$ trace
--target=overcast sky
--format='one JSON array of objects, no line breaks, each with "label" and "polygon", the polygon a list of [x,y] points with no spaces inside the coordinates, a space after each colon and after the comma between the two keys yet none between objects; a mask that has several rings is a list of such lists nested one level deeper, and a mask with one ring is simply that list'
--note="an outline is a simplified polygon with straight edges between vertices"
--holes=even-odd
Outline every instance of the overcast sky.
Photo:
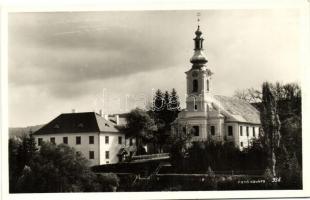
[{"label": "overcast sky", "polygon": [[[79,112],[103,109],[104,113],[121,113],[129,110],[136,106],[142,106],[145,98],[151,98],[152,89],[170,90],[176,88],[184,108],[186,84],[185,73],[191,66],[189,60],[193,53],[193,45],[194,32],[197,28],[196,11],[143,11],[121,12],[65,12],[43,13],[9,13],[9,41],[8,45],[9,61],[9,126],[26,126],[47,123],[61,113],[70,112],[74,109]],[[300,82],[300,29],[299,12],[295,10],[201,10],[200,24],[205,40],[204,45],[209,62],[208,66],[214,73],[212,81],[213,93],[218,94],[232,96],[235,90],[253,87],[258,89],[263,81]]]}]

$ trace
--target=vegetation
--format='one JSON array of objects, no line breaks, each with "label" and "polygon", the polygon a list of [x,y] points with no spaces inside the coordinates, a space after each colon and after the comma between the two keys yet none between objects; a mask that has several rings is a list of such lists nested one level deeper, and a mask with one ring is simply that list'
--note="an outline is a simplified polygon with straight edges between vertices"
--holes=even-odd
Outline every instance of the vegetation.
[{"label": "vegetation", "polygon": [[261,118],[261,122],[264,133],[265,133],[263,137],[265,139],[263,140],[265,148],[268,153],[268,166],[271,171],[273,176],[276,177],[276,152],[278,152],[278,148],[280,147],[280,141],[281,137],[280,130],[280,126],[281,126],[278,114],[278,110],[276,104],[276,100],[273,93],[272,92],[269,83],[264,83],[262,89],[263,92],[262,109],[260,114]]},{"label": "vegetation", "polygon": [[260,174],[264,176],[266,180],[271,181],[277,178],[278,182],[276,185],[270,183],[270,188],[293,189],[302,188],[302,149],[301,110],[301,90],[297,84],[290,84],[282,85],[278,83],[274,84],[264,83],[262,89],[261,103],[257,104],[261,112],[262,132],[259,140],[252,141],[252,146],[241,151],[228,143],[218,143],[210,141],[204,142],[194,142],[191,146],[187,145],[189,141],[183,137],[183,140],[177,137],[172,139],[173,140],[171,151],[172,162],[179,173],[207,173],[209,168],[219,173],[229,173],[234,174],[238,173],[249,174]]},{"label": "vegetation", "polygon": [[164,152],[164,147],[168,145],[168,139],[170,135],[171,124],[177,117],[178,113],[180,109],[180,104],[178,96],[174,88],[170,94],[167,90],[164,94],[158,89],[155,94],[153,98],[153,103],[151,107],[148,111],[138,108],[134,109],[128,114],[126,119],[127,123],[122,129],[125,133],[127,137],[136,138],[137,142],[137,154],[145,154],[144,149],[141,147],[146,144],[153,144],[154,148],[153,153]]},{"label": "vegetation", "polygon": [[170,135],[171,129],[171,123],[176,119],[178,114],[180,110],[180,105],[179,98],[175,89],[173,88],[170,94],[167,90],[164,94],[163,94],[161,90],[157,90],[154,97],[153,98],[153,105],[148,113],[151,115],[154,120],[157,127],[157,131],[154,134],[154,143],[158,145],[157,146],[159,152],[163,152],[163,147],[168,144],[168,139]]},{"label": "vegetation", "polygon": [[115,174],[96,174],[91,171],[88,164],[88,160],[78,153],[72,148],[64,144],[58,145],[47,143],[43,143],[39,150],[35,148],[35,144],[34,139],[29,135],[19,139],[9,139],[9,167],[10,193],[57,192],[75,192],[110,191],[114,191],[118,184],[118,179]]}]

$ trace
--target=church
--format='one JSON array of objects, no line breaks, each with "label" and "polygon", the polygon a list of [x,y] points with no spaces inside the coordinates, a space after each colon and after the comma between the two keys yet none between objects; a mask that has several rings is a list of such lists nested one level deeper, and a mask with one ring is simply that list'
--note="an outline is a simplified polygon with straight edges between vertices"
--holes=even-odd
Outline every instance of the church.
[{"label": "church", "polygon": [[199,24],[197,30],[195,31],[194,46],[194,54],[190,60],[192,64],[191,68],[185,72],[187,83],[186,108],[181,111],[176,119],[172,124],[172,134],[192,134],[192,141],[202,141],[211,140],[221,142],[228,142],[232,143],[241,150],[251,145],[251,141],[259,137],[260,125],[260,115],[258,110],[248,102],[232,97],[222,96],[214,94],[212,88],[212,77],[213,73],[208,65],[208,61],[204,52],[203,43],[204,39]]}]

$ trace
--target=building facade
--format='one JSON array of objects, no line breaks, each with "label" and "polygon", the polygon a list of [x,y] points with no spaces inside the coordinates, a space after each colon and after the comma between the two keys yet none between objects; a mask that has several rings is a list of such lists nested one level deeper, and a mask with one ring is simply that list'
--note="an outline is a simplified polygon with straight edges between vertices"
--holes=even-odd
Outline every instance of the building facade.
[{"label": "building facade", "polygon": [[120,154],[125,148],[132,155],[135,151],[135,139],[126,139],[124,134],[118,130],[118,126],[121,126],[120,122],[125,120],[120,120],[118,115],[112,117],[112,119],[107,116],[102,116],[94,112],[86,112],[84,113],[65,113],[60,115],[34,133],[35,140],[38,147],[42,146],[42,142],[49,142],[55,144],[65,144],[75,149],[77,153],[81,153],[86,158],[90,161],[91,165],[95,165],[110,164],[119,162],[121,158]]},{"label": "building facade", "polygon": [[192,141],[201,141],[212,140],[222,142],[231,142],[235,144],[235,146],[241,149],[250,145],[252,140],[259,137],[260,123],[260,118],[259,113],[256,108],[249,103],[236,98],[217,95],[215,95],[212,86],[212,76],[213,74],[209,67],[207,58],[204,52],[203,43],[204,39],[199,26],[195,33],[196,37],[194,39],[194,54],[190,60],[192,64],[191,68],[185,72],[187,83],[187,89],[186,108],[180,112],[177,119],[172,124],[172,130],[174,134],[181,134],[192,133]]}]

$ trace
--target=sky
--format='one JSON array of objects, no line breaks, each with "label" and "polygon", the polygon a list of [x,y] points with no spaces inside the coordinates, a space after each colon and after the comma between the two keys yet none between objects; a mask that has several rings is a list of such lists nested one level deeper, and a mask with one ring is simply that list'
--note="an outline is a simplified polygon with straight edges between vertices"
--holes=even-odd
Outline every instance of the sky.
[{"label": "sky", "polygon": [[197,20],[196,13],[200,11],[200,26],[205,39],[204,44],[205,52],[208,58],[208,68],[214,73],[212,79],[213,94],[232,96],[237,89],[260,88],[264,81],[288,83],[289,82],[300,82],[301,69],[300,64],[300,13],[295,9],[226,10],[152,11],[115,11],[93,12],[64,12],[10,13],[8,19],[8,59],[9,81],[8,85],[9,99],[9,127],[16,127],[27,126],[47,123],[60,114],[71,112],[73,108],[78,112],[97,111],[102,109],[104,113],[124,113],[135,107],[142,107],[148,103],[156,89],[167,90],[176,89],[181,101],[181,105],[184,109],[186,90],[186,80],[184,72],[191,68],[190,58],[193,54],[194,42],[193,44],[194,33],[197,28]]}]

